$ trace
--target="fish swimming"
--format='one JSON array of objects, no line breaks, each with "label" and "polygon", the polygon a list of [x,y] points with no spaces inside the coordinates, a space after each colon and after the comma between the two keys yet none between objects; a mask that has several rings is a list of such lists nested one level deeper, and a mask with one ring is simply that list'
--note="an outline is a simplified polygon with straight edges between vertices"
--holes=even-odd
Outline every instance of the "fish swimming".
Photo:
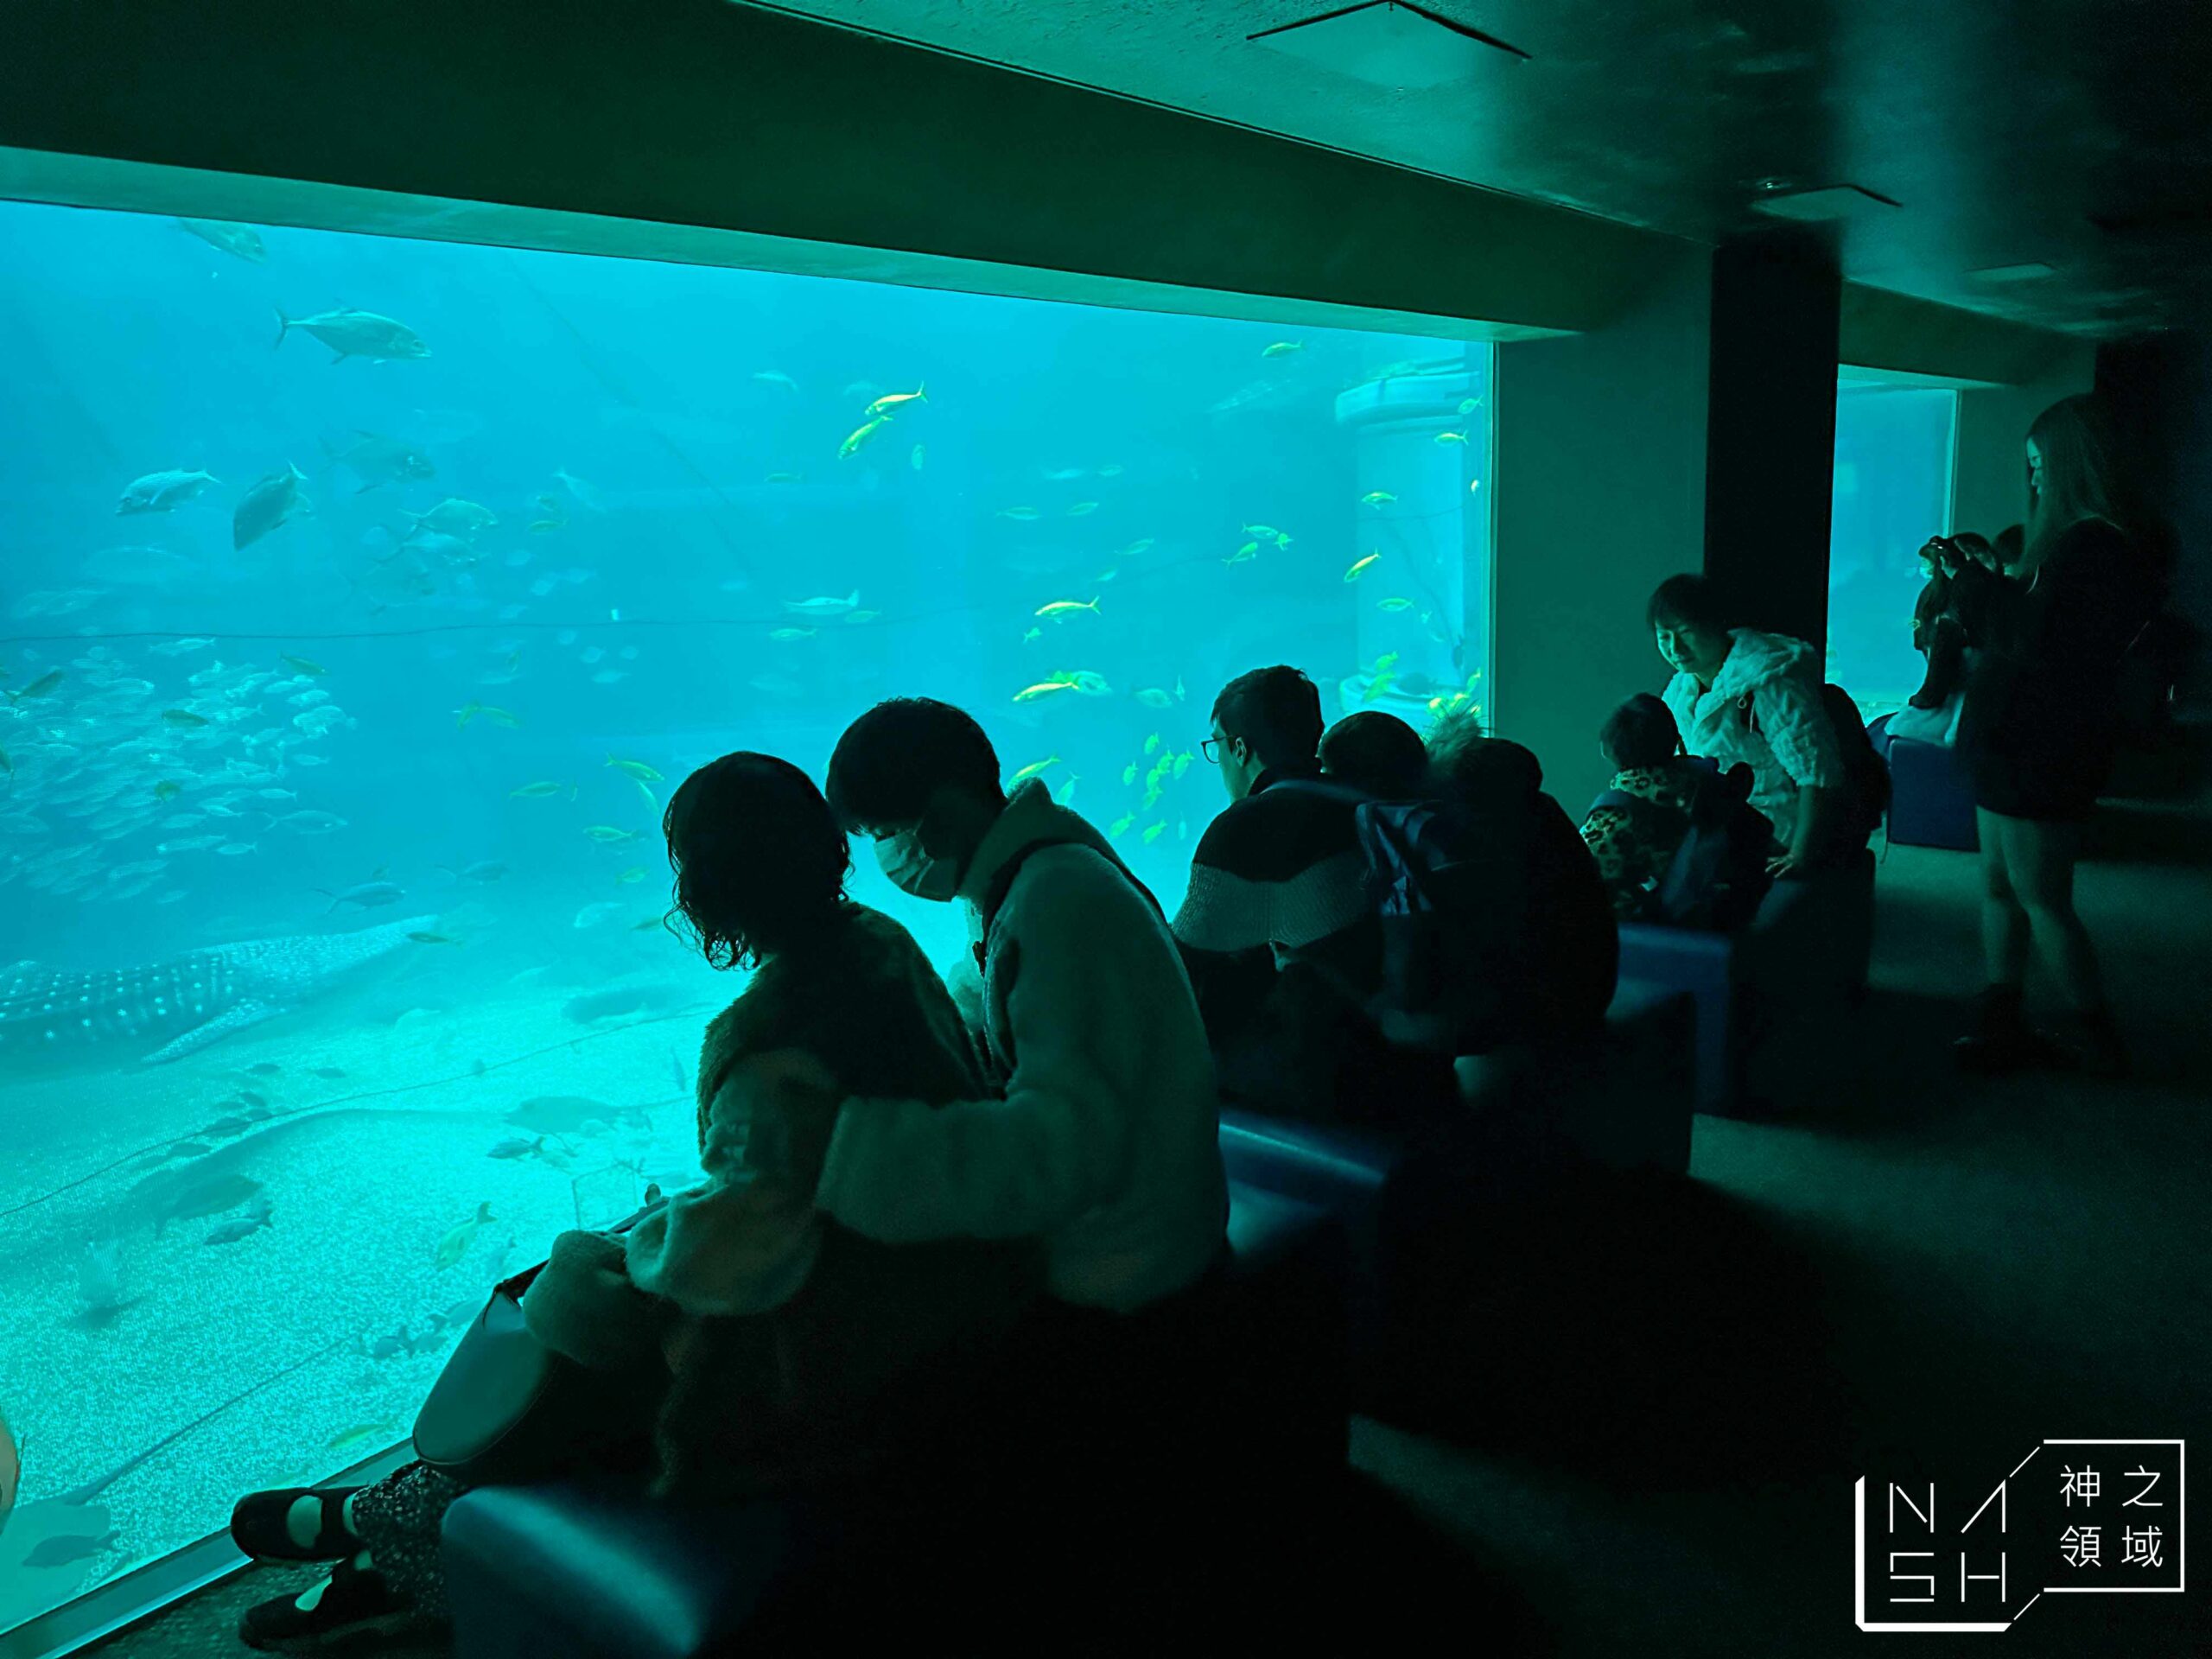
[{"label": "fish swimming", "polygon": [[810,617],[830,617],[842,615],[855,610],[859,605],[859,592],[855,590],[845,597],[823,596],[796,601],[785,601],[783,605],[787,612]]},{"label": "fish swimming", "polygon": [[249,263],[265,264],[266,251],[261,238],[252,227],[225,221],[179,218],[176,221],[180,227],[211,245]]},{"label": "fish swimming", "polygon": [[355,429],[353,441],[341,449],[324,444],[332,462],[346,466],[362,480],[362,491],[389,482],[425,480],[435,476],[435,467],[429,456],[405,442],[364,429]]},{"label": "fish swimming", "polygon": [[[580,505],[594,512],[604,512],[606,509],[602,499],[594,486],[563,469],[556,469],[552,475]],[[546,498],[540,497],[541,504]]]},{"label": "fish swimming", "polygon": [[679,1005],[683,1000],[682,994],[671,987],[648,984],[589,992],[570,998],[562,1007],[563,1017],[581,1023],[639,1012],[661,1010]]},{"label": "fish swimming", "polygon": [[156,1236],[160,1236],[170,1222],[198,1219],[226,1213],[263,1198],[262,1183],[234,1169],[214,1169],[198,1163],[185,1168],[157,1172],[137,1183],[130,1196],[133,1208],[153,1219]]},{"label": "fish swimming", "polygon": [[490,510],[471,500],[449,497],[423,513],[406,513],[417,525],[456,536],[472,537],[484,530],[494,527],[500,522]]},{"label": "fish swimming", "polygon": [[143,475],[127,486],[115,511],[120,515],[168,512],[195,499],[208,487],[222,481],[206,470],[194,471],[168,470]]},{"label": "fish swimming", "polygon": [[877,397],[869,404],[866,412],[872,416],[887,416],[909,404],[927,401],[925,394],[925,383],[918,383],[917,390],[911,393],[891,393]]},{"label": "fish swimming", "polygon": [[237,1243],[269,1226],[273,1207],[265,1194],[256,1193],[246,1216],[220,1224],[206,1235],[202,1242],[208,1246]]},{"label": "fish swimming", "polygon": [[457,1263],[466,1253],[484,1225],[495,1218],[488,1202],[479,1203],[474,1216],[448,1229],[434,1250],[435,1267],[442,1271]]},{"label": "fish swimming", "polygon": [[63,1565],[86,1559],[111,1548],[119,1538],[119,1532],[111,1530],[104,1535],[57,1535],[42,1539],[22,1560],[25,1566],[48,1567]]},{"label": "fish swimming", "polygon": [[111,1056],[117,1048],[146,1048],[142,1063],[160,1065],[194,1052],[232,1033],[291,1011],[311,1001],[342,976],[407,947],[406,933],[432,925],[435,917],[424,916],[353,931],[250,940],[196,950],[148,967],[93,972],[18,971],[0,979],[0,1074],[45,1060]]},{"label": "fish swimming", "polygon": [[429,346],[407,325],[374,313],[343,308],[296,320],[279,308],[276,313],[280,326],[275,346],[281,346],[290,331],[297,329],[308,334],[334,351],[334,364],[353,355],[378,360],[422,359],[431,355]]},{"label": "fish swimming", "polygon": [[306,478],[296,467],[289,465],[283,473],[270,475],[257,483],[239,503],[233,514],[233,550],[241,550],[276,531],[295,516],[312,512],[312,506],[302,488]]},{"label": "fish swimming", "polygon": [[618,1107],[590,1097],[556,1096],[529,1097],[504,1115],[505,1121],[531,1134],[556,1135],[580,1132],[586,1123],[599,1122],[609,1124],[641,1120],[645,1114],[637,1107]]},{"label": "fish swimming", "polygon": [[841,445],[837,453],[840,460],[849,458],[873,438],[889,421],[889,416],[874,416],[849,435]]}]

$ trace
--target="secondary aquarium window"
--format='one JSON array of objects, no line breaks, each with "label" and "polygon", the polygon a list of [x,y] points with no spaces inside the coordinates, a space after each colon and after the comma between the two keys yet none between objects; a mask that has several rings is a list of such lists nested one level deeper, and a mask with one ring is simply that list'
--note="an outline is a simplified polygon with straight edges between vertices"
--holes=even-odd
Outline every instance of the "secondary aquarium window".
[{"label": "secondary aquarium window", "polygon": [[1899,707],[1921,686],[1923,664],[1910,632],[1915,602],[1924,582],[1917,551],[1930,536],[1948,531],[1956,395],[1953,390],[1846,380],[1838,388],[1831,537],[1827,669],[1829,679],[1847,690],[1868,718]]},{"label": "secondary aquarium window", "polygon": [[[1,494],[0,1103],[0,1411],[25,1446],[19,1500],[0,1540],[0,1630],[221,1527],[241,1490],[316,1480],[396,1442],[489,1284],[537,1259],[558,1230],[606,1224],[696,1173],[695,1063],[703,1024],[737,989],[670,934],[662,807],[689,770],[734,748],[773,752],[819,777],[843,725],[878,698],[928,694],[975,711],[1006,764],[1094,820],[1171,908],[1224,790],[1201,751],[1215,690],[1236,672],[1281,661],[1305,667],[1337,713],[1488,702],[1491,353],[1488,346],[686,266],[27,206],[0,206]],[[911,926],[940,963],[965,949],[963,918],[895,892],[863,855],[852,891]]]}]

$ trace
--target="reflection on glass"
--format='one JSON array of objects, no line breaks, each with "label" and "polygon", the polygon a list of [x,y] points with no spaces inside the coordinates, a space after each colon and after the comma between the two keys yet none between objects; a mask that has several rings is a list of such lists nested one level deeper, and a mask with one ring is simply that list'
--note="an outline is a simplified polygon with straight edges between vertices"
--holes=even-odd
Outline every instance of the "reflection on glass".
[{"label": "reflection on glass", "polygon": [[[1306,666],[1338,711],[1487,701],[1490,353],[1465,344],[1065,306],[734,271],[16,206],[0,207],[0,344],[8,363],[0,497],[0,1412],[26,1445],[20,1503],[0,1534],[0,1629],[220,1527],[240,1490],[316,1479],[397,1441],[486,1288],[569,1227],[601,1225],[696,1173],[693,1067],[704,1021],[735,992],[669,935],[661,805],[690,767],[739,747],[781,753],[819,775],[842,725],[883,696],[934,694],[976,711],[1007,765],[1096,820],[1171,907],[1221,788],[1197,756],[1215,690],[1235,672],[1278,660]],[[961,917],[898,893],[861,858],[854,892],[905,920],[940,962],[964,946]]]},{"label": "reflection on glass", "polygon": [[1902,705],[1921,685],[1923,664],[1910,635],[1915,601],[1924,582],[1917,551],[1929,537],[1948,531],[1954,417],[1957,394],[1952,391],[1846,381],[1839,385],[1831,533],[1827,674],[1851,694],[1868,719]]}]

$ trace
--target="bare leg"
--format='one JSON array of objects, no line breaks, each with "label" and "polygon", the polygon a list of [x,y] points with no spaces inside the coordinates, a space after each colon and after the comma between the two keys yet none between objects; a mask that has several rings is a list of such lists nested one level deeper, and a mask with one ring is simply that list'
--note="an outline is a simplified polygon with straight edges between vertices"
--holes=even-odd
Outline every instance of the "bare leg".
[{"label": "bare leg", "polygon": [[2030,918],[2017,891],[2010,868],[2010,831],[2021,822],[1976,809],[1984,891],[1980,914],[1986,985],[2018,991],[2023,987],[2031,937]]},{"label": "bare leg", "polygon": [[2101,1012],[2105,1001],[2101,974],[2092,942],[2073,905],[2074,871],[2080,842],[2079,828],[2069,823],[2013,820],[2005,822],[2007,868],[2027,918],[2037,951],[2056,982],[2069,1008],[2079,1014]]}]

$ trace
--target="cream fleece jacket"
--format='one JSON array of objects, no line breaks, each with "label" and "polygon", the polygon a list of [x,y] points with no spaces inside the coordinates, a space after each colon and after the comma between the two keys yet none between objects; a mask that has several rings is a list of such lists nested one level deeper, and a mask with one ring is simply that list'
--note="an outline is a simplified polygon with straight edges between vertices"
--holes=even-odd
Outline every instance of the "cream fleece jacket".
[{"label": "cream fleece jacket", "polygon": [[977,910],[1000,870],[1026,846],[1056,841],[1022,862],[1002,901],[982,967],[985,1028],[995,1053],[1010,1067],[1002,1098],[956,1102],[933,1109],[918,1100],[849,1101],[837,1120],[814,1202],[856,1233],[887,1243],[1041,1236],[1046,1247],[1048,1289],[1066,1302],[1128,1313],[1191,1284],[1223,1249],[1227,1205],[1212,1060],[1191,988],[1166,923],[1115,861],[1097,831],[1033,781],[1016,790],[970,864],[957,901]]}]

